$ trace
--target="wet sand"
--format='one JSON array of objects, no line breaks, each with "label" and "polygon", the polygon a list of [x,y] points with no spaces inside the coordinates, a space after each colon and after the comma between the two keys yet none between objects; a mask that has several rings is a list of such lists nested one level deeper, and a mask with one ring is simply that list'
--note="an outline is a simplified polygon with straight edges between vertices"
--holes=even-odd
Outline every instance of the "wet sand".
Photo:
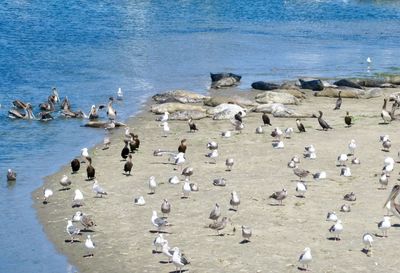
[{"label": "wet sand", "polygon": [[[387,211],[382,207],[392,187],[397,181],[397,163],[389,181],[388,190],[379,190],[379,178],[385,156],[391,156],[396,159],[400,144],[395,137],[398,132],[399,121],[395,120],[390,125],[382,125],[380,114],[383,98],[363,99],[344,99],[341,110],[333,111],[336,99],[314,97],[310,92],[301,104],[292,108],[301,110],[324,111],[324,119],[335,129],[322,132],[316,118],[301,119],[308,132],[299,134],[293,118],[274,118],[270,115],[273,127],[264,127],[265,131],[262,135],[255,133],[255,128],[261,124],[261,114],[251,112],[244,118],[245,128],[242,133],[234,133],[231,138],[222,138],[220,132],[234,128],[228,120],[215,121],[208,118],[195,121],[200,131],[190,134],[187,122],[169,121],[171,132],[167,137],[162,137],[162,129],[152,113],[148,113],[149,105],[134,118],[128,121],[131,130],[139,135],[141,145],[139,151],[133,155],[133,169],[131,177],[123,175],[124,163],[120,155],[123,145],[124,129],[118,129],[112,132],[112,144],[108,150],[102,150],[102,144],[90,151],[96,171],[96,178],[108,193],[104,198],[96,198],[92,188],[92,182],[86,181],[86,164],[82,165],[79,173],[71,175],[69,164],[53,175],[46,178],[44,187],[53,189],[54,194],[48,204],[42,204],[42,188],[33,193],[38,216],[52,242],[82,272],[173,272],[175,268],[163,254],[153,254],[152,240],[157,236],[150,221],[153,209],[161,215],[160,208],[163,199],[167,198],[173,207],[167,221],[172,225],[165,229],[164,237],[168,240],[171,247],[178,246],[192,263],[184,269],[194,272],[299,272],[297,259],[305,247],[311,247],[313,258],[311,268],[313,272],[391,272],[397,265],[398,227],[391,227],[388,238],[375,237],[371,258],[363,253],[362,235],[366,232],[381,234],[376,225]],[[168,183],[168,178],[177,175],[183,178],[167,156],[155,157],[152,152],[157,148],[176,151],[182,138],[188,139],[187,160],[184,166],[191,166],[195,169],[191,181],[198,184],[200,191],[191,193],[189,199],[182,199],[182,183],[174,185]],[[67,220],[78,210],[93,216],[97,225],[91,233],[83,232],[80,241],[72,244],[64,241],[70,239],[66,231]],[[304,198],[294,197],[297,178],[286,164],[294,154],[301,157],[300,167],[311,172],[327,171],[328,179],[316,181],[310,175],[306,178],[308,189]],[[339,176],[340,168],[335,165],[338,154],[349,152],[347,146],[351,139],[356,139],[357,147],[355,155],[361,159],[361,165],[346,164],[352,169],[352,178]],[[223,216],[227,216],[231,221],[223,231],[224,236],[216,236],[216,232],[206,227],[212,222],[208,217],[216,202],[220,204]],[[292,126],[295,132],[290,139],[284,139],[285,149],[273,150],[271,132],[274,127],[286,128]],[[344,229],[340,241],[328,240],[332,235],[327,231],[333,223],[325,221],[327,211],[335,211],[343,223]],[[219,143],[219,157],[216,164],[211,164],[204,155],[208,152],[206,145],[210,139]],[[284,187],[289,191],[283,206],[278,206],[267,196]],[[78,187],[85,195],[85,205],[78,209],[70,208],[74,192]],[[96,246],[94,258],[83,258],[87,251],[83,243],[87,234],[91,234]],[[230,210],[229,200],[231,191],[239,192],[241,203],[237,212]],[[251,243],[241,244],[241,224],[253,228]],[[302,159],[304,147],[312,143],[316,148],[317,160]],[[378,136],[388,134],[392,140],[392,147],[389,152],[382,151]],[[74,181],[70,190],[62,191],[59,181],[64,173]],[[148,178],[155,175],[158,186],[155,194],[149,195]],[[345,128],[343,119],[347,110],[351,112],[355,124],[350,128]],[[220,177],[227,178],[227,185],[223,187],[213,186],[212,180]],[[225,160],[228,156],[234,158],[235,164],[231,172],[226,171]],[[133,198],[144,195],[146,206],[134,206]],[[356,193],[356,202],[343,201],[343,196],[352,191]],[[351,213],[340,212],[340,205],[351,204]],[[400,220],[392,216],[392,224],[399,224]],[[399,89],[385,89],[387,95]]]}]

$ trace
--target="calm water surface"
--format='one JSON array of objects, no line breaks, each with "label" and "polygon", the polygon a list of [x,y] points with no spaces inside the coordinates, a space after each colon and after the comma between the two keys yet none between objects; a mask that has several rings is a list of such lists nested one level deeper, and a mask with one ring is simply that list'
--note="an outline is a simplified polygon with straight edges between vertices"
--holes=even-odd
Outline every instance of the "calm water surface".
[{"label": "calm water surface", "polygon": [[[72,1],[4,0],[0,6],[0,97],[0,211],[2,218],[0,234],[0,272],[70,272],[74,270],[65,257],[58,253],[45,236],[32,208],[31,192],[42,184],[42,178],[54,172],[80,152],[80,148],[93,145],[102,139],[104,131],[79,127],[84,121],[59,119],[46,123],[11,120],[6,116],[11,103],[16,98],[32,103],[35,107],[46,100],[53,86],[58,87],[61,97],[68,96],[75,109],[88,110],[92,104],[104,103],[120,86],[124,90],[125,100],[116,106],[122,121],[139,110],[141,102],[154,93],[171,89],[182,88],[206,93],[209,83],[209,72],[230,71],[244,75],[240,88],[245,89],[255,80],[277,81],[305,76],[333,77],[348,76],[369,76],[379,72],[393,72],[399,66],[400,52],[400,6],[394,1],[316,1],[308,0],[279,1],[245,0],[197,1]],[[5,178],[6,170],[11,167],[18,172],[18,180],[15,185],[8,185]],[[365,61],[369,55],[374,63],[369,72]]]}]

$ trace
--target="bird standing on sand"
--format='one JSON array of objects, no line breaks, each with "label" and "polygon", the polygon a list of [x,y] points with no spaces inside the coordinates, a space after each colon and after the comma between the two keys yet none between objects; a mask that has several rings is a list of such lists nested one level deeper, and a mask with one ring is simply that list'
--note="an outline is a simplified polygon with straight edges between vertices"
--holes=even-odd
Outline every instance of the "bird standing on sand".
[{"label": "bird standing on sand", "polygon": [[72,208],[77,207],[83,206],[83,202],[84,198],[82,192],[78,189],[76,189],[75,192],[72,204]]},{"label": "bird standing on sand", "polygon": [[164,227],[168,225],[168,223],[165,219],[161,218],[160,219],[157,215],[157,213],[158,212],[154,211],[153,212],[151,219],[152,224],[156,227],[157,227],[158,232]]},{"label": "bird standing on sand", "polygon": [[227,168],[226,171],[231,171],[234,164],[234,159],[232,158],[227,158],[225,164]]},{"label": "bird standing on sand", "polygon": [[154,194],[156,190],[157,186],[157,183],[154,176],[152,176],[149,178],[148,187],[149,185],[150,194]]},{"label": "bird standing on sand", "polygon": [[121,156],[125,161],[128,156],[130,152],[129,148],[128,147],[129,142],[126,140],[124,140],[125,145],[124,146],[122,150],[121,151]]},{"label": "bird standing on sand", "polygon": [[300,181],[303,181],[303,178],[306,178],[309,174],[310,172],[307,170],[305,170],[297,167],[293,169],[293,173],[300,178]]},{"label": "bird standing on sand", "polygon": [[71,220],[68,220],[66,230],[70,237],[70,243],[73,243],[74,241],[74,239],[75,235],[76,235],[80,234],[80,230],[73,225]]},{"label": "bird standing on sand", "polygon": [[187,149],[187,141],[186,139],[182,139],[180,145],[178,147],[178,153],[185,153]]},{"label": "bird standing on sand", "polygon": [[47,204],[49,199],[53,194],[53,191],[51,189],[47,188],[45,190],[44,188],[43,195],[44,199],[43,204]]},{"label": "bird standing on sand", "polygon": [[218,203],[216,203],[214,209],[210,212],[209,219],[216,221],[217,221],[220,216],[221,216],[221,212],[220,207]]},{"label": "bird standing on sand", "polygon": [[179,152],[174,158],[174,164],[180,166],[180,170],[182,171],[182,167],[186,160],[185,157],[185,153]]},{"label": "bird standing on sand", "polygon": [[338,219],[338,218],[335,212],[328,212],[326,219],[326,221],[336,222]]},{"label": "bird standing on sand", "polygon": [[134,198],[134,204],[137,205],[142,206],[146,204],[144,203],[146,203],[144,198],[143,196],[139,196],[139,197]]},{"label": "bird standing on sand", "polygon": [[264,112],[262,116],[262,119],[264,126],[267,125],[272,126],[270,122],[270,119],[268,115]]},{"label": "bird standing on sand", "polygon": [[[63,188],[63,189],[67,190],[65,189],[70,189],[68,188],[72,183],[72,182],[68,177],[68,176],[64,174],[60,180],[60,183]],[[79,164],[79,161],[78,162]]]},{"label": "bird standing on sand", "polygon": [[191,117],[188,121],[189,129],[191,130],[188,132],[194,132],[198,131],[198,128],[195,123],[194,123],[192,118]]},{"label": "bird standing on sand", "polygon": [[107,192],[101,187],[96,179],[95,178],[92,188],[93,192],[97,193],[96,194],[96,197],[100,196],[102,199],[103,195],[107,195]]},{"label": "bird standing on sand", "polygon": [[240,227],[242,228],[242,236],[245,242],[250,242],[250,239],[252,235],[252,229],[250,227],[242,225],[244,226]]},{"label": "bird standing on sand", "polygon": [[329,232],[335,235],[334,240],[340,240],[340,237],[339,237],[343,230],[343,226],[341,220],[337,220],[337,222],[329,228]]},{"label": "bird standing on sand", "polygon": [[218,151],[219,150],[216,149],[212,150],[209,154],[208,152],[205,156],[213,160],[213,161],[209,163],[213,163],[216,164],[216,160],[219,154],[218,155]]},{"label": "bird standing on sand", "polygon": [[223,230],[225,228],[228,221],[228,218],[226,217],[224,217],[220,220],[222,221],[216,221],[214,222],[215,223],[209,224],[209,228],[210,228],[217,231],[217,234],[220,235],[220,230]]},{"label": "bird standing on sand", "polygon": [[386,216],[384,216],[382,221],[378,223],[378,227],[382,232],[382,237],[388,237],[387,234],[387,233],[391,226],[390,219],[390,217]]},{"label": "bird standing on sand", "polygon": [[386,189],[386,188],[388,185],[388,178],[385,172],[382,172],[382,173],[380,177],[379,182],[381,186],[379,189]]},{"label": "bird standing on sand", "polygon": [[167,137],[167,135],[168,135],[170,131],[170,126],[169,128],[168,122],[164,122],[162,123],[163,129],[163,137]]},{"label": "bird standing on sand", "polygon": [[306,132],[304,125],[300,122],[300,119],[296,119],[296,124],[298,129],[300,133],[302,132]]},{"label": "bird standing on sand", "polygon": [[389,99],[385,98],[384,97],[384,102],[382,107],[381,116],[382,120],[383,118],[383,123],[386,124],[390,122],[391,122],[392,119],[390,113],[386,110],[387,100]]},{"label": "bird standing on sand", "polygon": [[193,168],[191,167],[187,167],[183,169],[181,174],[185,177],[185,180],[190,181],[190,178],[193,174]]},{"label": "bird standing on sand", "polygon": [[371,253],[369,252],[373,250],[372,249],[373,238],[372,234],[368,233],[365,233],[362,238],[363,243],[364,245],[364,249],[367,255]]},{"label": "bird standing on sand", "polygon": [[296,187],[296,192],[298,193],[297,197],[299,197],[304,198],[305,196],[304,195],[307,190],[307,185],[303,182],[299,181],[301,182],[297,182]]},{"label": "bird standing on sand", "polygon": [[345,167],[341,168],[340,172],[340,176],[349,177],[351,177],[351,169],[348,167]]},{"label": "bird standing on sand", "polygon": [[174,272],[178,272],[178,267],[179,269],[179,273],[182,273],[182,268],[186,265],[190,264],[190,263],[182,253],[181,255],[178,248],[176,248],[173,253],[172,260],[172,261],[176,268],[176,271]]},{"label": "bird standing on sand", "polygon": [[161,123],[166,122],[168,121],[169,117],[169,112],[164,112],[163,117],[162,115],[160,119]]},{"label": "bird standing on sand", "polygon": [[277,200],[281,206],[283,205],[282,201],[287,197],[287,192],[285,188],[284,187],[281,191],[277,191],[271,194],[269,197],[270,198]]},{"label": "bird standing on sand", "polygon": [[346,115],[344,119],[345,123],[347,126],[347,127],[351,127],[352,123],[352,116],[350,116],[348,111],[347,110]]},{"label": "bird standing on sand", "polygon": [[189,198],[189,195],[192,190],[191,186],[189,182],[190,181],[185,181],[182,187],[182,189],[183,197],[181,198]]},{"label": "bird standing on sand", "polygon": [[338,92],[338,97],[336,101],[335,108],[332,110],[339,110],[341,106],[342,102],[341,93],[343,92],[341,91]]},{"label": "bird standing on sand", "polygon": [[354,192],[350,192],[350,193],[344,195],[344,200],[352,202],[356,201],[356,196]]},{"label": "bird standing on sand", "polygon": [[79,171],[80,167],[80,162],[79,160],[75,158],[75,159],[72,160],[70,164],[71,165],[72,173],[73,174]]},{"label": "bird standing on sand", "polygon": [[128,159],[128,160],[124,165],[124,173],[127,175],[131,175],[131,171],[133,166],[132,159],[132,155],[129,154]]},{"label": "bird standing on sand", "polygon": [[103,148],[101,149],[105,150],[109,149],[110,145],[111,145],[111,141],[109,136],[107,134],[105,137],[104,135],[103,144]]},{"label": "bird standing on sand", "polygon": [[83,213],[81,213],[80,222],[82,226],[83,226],[85,231],[91,230],[89,229],[92,228],[96,225],[94,221],[91,216]]},{"label": "bird standing on sand", "polygon": [[236,191],[235,191],[231,192],[230,206],[231,205],[233,210],[237,211],[238,209],[239,204],[240,206],[240,199]]},{"label": "bird standing on sand", "polygon": [[323,113],[322,111],[318,111],[319,113],[318,121],[323,130],[326,131],[329,129],[333,129],[323,118],[322,120]]},{"label": "bird standing on sand", "polygon": [[91,236],[89,235],[87,235],[87,239],[85,241],[85,246],[87,249],[88,250],[88,254],[85,255],[85,257],[93,257],[94,255],[93,250],[95,249],[95,245],[91,239]]},{"label": "bird standing on sand", "polygon": [[166,214],[168,216],[171,210],[171,204],[169,203],[167,199],[164,199],[162,204],[161,205],[161,211],[164,217],[165,217]]},{"label": "bird standing on sand", "polygon": [[300,256],[298,260],[299,262],[302,266],[302,270],[308,271],[309,269],[309,265],[312,261],[311,249],[308,247],[306,247],[303,251],[303,252]]},{"label": "bird standing on sand", "polygon": [[284,137],[288,139],[290,139],[293,132],[293,128],[289,127],[285,129],[284,133]]},{"label": "bird standing on sand", "polygon": [[353,139],[351,139],[350,143],[348,145],[349,151],[349,155],[354,155],[355,151],[355,150],[357,147],[356,141]]},{"label": "bird standing on sand", "polygon": [[87,179],[90,180],[94,179],[95,177],[95,169],[92,165],[92,161],[91,157],[87,157],[88,165],[86,169],[87,175]]},{"label": "bird standing on sand", "polygon": [[163,234],[158,234],[156,238],[153,241],[153,245],[155,248],[155,250],[153,251],[157,252],[159,247],[163,247],[165,241],[167,241],[163,238]]},{"label": "bird standing on sand", "polygon": [[345,153],[341,154],[340,154],[337,159],[338,163],[338,166],[346,166],[346,162],[348,159],[348,158],[347,154],[343,154]]}]

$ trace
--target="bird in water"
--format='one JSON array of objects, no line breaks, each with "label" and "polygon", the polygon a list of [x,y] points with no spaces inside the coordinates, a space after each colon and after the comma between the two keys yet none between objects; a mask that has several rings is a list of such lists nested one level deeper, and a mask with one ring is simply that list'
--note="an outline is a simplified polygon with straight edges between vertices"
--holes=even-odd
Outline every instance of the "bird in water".
[{"label": "bird in water", "polygon": [[8,169],[7,174],[7,181],[16,181],[16,176],[17,176],[16,172],[11,169]]},{"label": "bird in water", "polygon": [[87,174],[87,180],[91,180],[95,178],[95,169],[92,165],[92,161],[91,157],[87,157],[88,165],[86,170]]},{"label": "bird in water", "polygon": [[112,97],[110,97],[109,100],[107,107],[107,115],[110,120],[115,120],[116,118],[117,113],[113,107],[114,98]]},{"label": "bird in water", "polygon": [[190,132],[194,132],[198,131],[198,128],[195,123],[194,123],[192,118],[191,117],[188,121],[188,125],[189,125]]},{"label": "bird in water", "polygon": [[298,129],[300,133],[302,132],[306,132],[304,125],[301,123],[300,119],[296,119],[296,124]]},{"label": "bird in water", "polygon": [[384,97],[384,102],[382,107],[381,116],[382,120],[383,118],[383,123],[386,124],[388,124],[392,119],[390,113],[386,110],[387,100],[389,99],[385,98]]},{"label": "bird in water", "polygon": [[270,119],[268,115],[264,112],[262,116],[262,119],[264,126],[267,125],[272,126],[270,122]]},{"label": "bird in water", "polygon": [[121,88],[118,88],[117,95],[117,100],[123,100],[123,93]]},{"label": "bird in water", "polygon": [[129,154],[128,159],[128,160],[124,165],[124,171],[125,175],[129,176],[131,175],[131,171],[133,166],[132,159],[132,155]]},{"label": "bird in water", "polygon": [[318,121],[323,130],[326,131],[329,129],[333,129],[323,118],[322,120],[323,113],[322,111],[318,111],[319,113]]},{"label": "bird in water", "polygon": [[351,127],[353,118],[351,117],[353,116],[350,116],[348,111],[347,110],[346,115],[344,119],[346,125],[348,125],[345,127]]},{"label": "bird in water", "polygon": [[341,93],[343,91],[339,91],[338,93],[338,97],[336,101],[335,108],[332,110],[339,110],[341,106],[342,102]]}]

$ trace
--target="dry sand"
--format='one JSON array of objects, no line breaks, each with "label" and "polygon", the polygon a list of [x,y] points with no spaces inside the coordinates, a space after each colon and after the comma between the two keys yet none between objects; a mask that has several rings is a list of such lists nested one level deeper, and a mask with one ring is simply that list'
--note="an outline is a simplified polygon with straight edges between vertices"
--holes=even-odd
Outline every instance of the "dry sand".
[{"label": "dry sand", "polygon": [[[200,131],[189,134],[187,122],[170,121],[171,132],[168,137],[162,137],[162,130],[154,115],[146,110],[128,122],[141,139],[140,151],[133,155],[134,168],[131,176],[122,175],[123,164],[120,155],[124,130],[120,129],[113,132],[111,148],[103,151],[101,145],[91,150],[97,180],[109,192],[105,198],[94,198],[91,182],[86,181],[86,165],[82,166],[78,174],[71,175],[69,165],[47,178],[44,186],[53,189],[54,195],[46,206],[42,204],[42,189],[38,189],[33,195],[40,220],[47,234],[57,247],[82,272],[170,272],[175,270],[174,265],[165,263],[166,257],[162,254],[152,254],[152,242],[156,235],[150,220],[153,209],[161,215],[160,208],[163,199],[167,198],[172,205],[172,211],[168,219],[172,225],[166,228],[166,237],[170,245],[180,247],[192,263],[185,268],[192,272],[299,272],[297,259],[305,247],[311,247],[313,258],[311,269],[315,272],[391,272],[397,267],[399,227],[392,227],[387,238],[374,237],[373,253],[370,258],[362,252],[362,235],[366,232],[381,234],[376,225],[387,211],[382,208],[392,186],[397,182],[398,166],[394,170],[387,190],[379,190],[379,177],[385,156],[391,156],[396,159],[400,144],[395,137],[398,132],[398,120],[388,125],[381,125],[380,113],[383,99],[379,98],[366,100],[344,99],[341,110],[333,111],[335,99],[314,97],[310,94],[297,109],[324,110],[324,117],[334,129],[326,132],[320,130],[317,119],[303,119],[307,133],[297,133],[295,119],[271,118],[273,127],[292,127],[296,130],[291,139],[284,140],[285,148],[280,151],[272,148],[271,127],[266,127],[263,135],[255,134],[255,128],[261,124],[261,113],[250,113],[244,118],[245,128],[241,134],[235,134],[230,138],[221,138],[221,131],[233,128],[229,121],[215,121],[208,119],[196,121]],[[91,235],[97,246],[93,258],[82,258],[86,253],[84,242],[87,232],[80,236],[81,243],[65,243],[69,237],[66,231],[67,220],[79,209],[71,209],[73,193],[78,187],[85,195],[85,204],[80,210],[93,216],[97,225]],[[170,185],[167,178],[180,174],[168,160],[167,156],[157,157],[153,156],[154,149],[176,150],[182,138],[188,139],[187,161],[185,165],[195,168],[191,181],[199,184],[199,191],[190,193],[190,199],[182,199],[182,184]],[[300,167],[312,172],[327,171],[328,179],[315,182],[311,176],[307,177],[308,190],[304,199],[295,197],[296,177],[286,165],[293,155],[302,156],[305,145],[313,144],[317,151],[317,160],[301,159]],[[360,158],[362,165],[350,165],[353,177],[349,178],[339,176],[340,168],[335,166],[337,156],[348,151],[347,145],[352,138],[357,142],[356,156]],[[231,222],[223,231],[226,236],[216,236],[216,232],[206,227],[212,222],[207,217],[217,201],[221,205],[222,215],[230,218]],[[325,221],[327,211],[336,211],[344,226],[340,241],[331,241],[328,230],[332,223]],[[209,164],[205,155],[208,151],[205,144],[211,140],[218,142],[220,155],[216,164]],[[273,200],[268,199],[269,194],[284,187],[289,191],[283,206],[273,206]],[[352,191],[356,192],[357,200],[351,203],[352,211],[346,214],[338,210],[342,204],[349,203],[343,200],[343,195]],[[237,191],[242,200],[237,212],[228,210],[231,191]],[[240,229],[242,224],[253,228],[253,236],[250,243],[240,244],[242,240]],[[58,182],[63,174],[68,174],[74,182],[70,191],[58,191],[61,187]],[[387,133],[393,139],[390,152],[382,152],[379,136]],[[148,178],[154,175],[159,185],[154,195],[148,195]],[[345,129],[343,118],[347,109],[355,118],[355,125]],[[227,179],[227,187],[216,187],[212,185],[213,178],[223,177]],[[225,160],[229,156],[236,160],[231,172],[225,171]],[[143,194],[147,204],[141,207],[134,205],[133,198]],[[392,224],[400,223],[399,219],[392,217]],[[384,92],[389,93],[399,90],[391,89]]]}]

